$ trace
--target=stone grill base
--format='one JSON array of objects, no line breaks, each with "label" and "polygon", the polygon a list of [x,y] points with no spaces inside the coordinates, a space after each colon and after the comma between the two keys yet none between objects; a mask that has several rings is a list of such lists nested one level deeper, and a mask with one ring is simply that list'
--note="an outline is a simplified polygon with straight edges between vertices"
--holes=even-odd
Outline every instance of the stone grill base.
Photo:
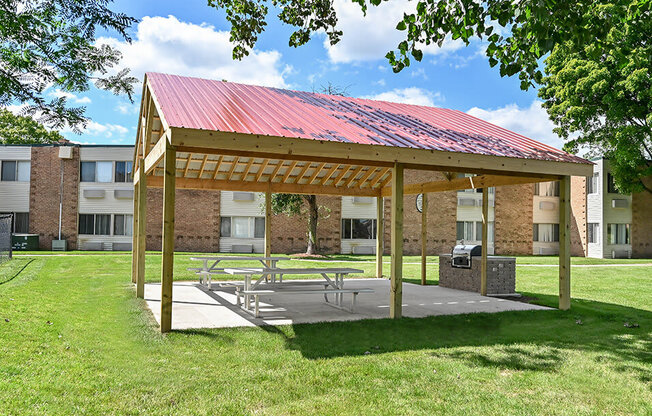
[{"label": "stone grill base", "polygon": [[[472,259],[472,267],[469,269],[451,267],[451,254],[444,254],[439,256],[439,285],[443,287],[480,293],[481,267],[481,256],[475,256]],[[515,293],[515,265],[516,259],[512,257],[487,256],[487,294],[511,294]]]}]

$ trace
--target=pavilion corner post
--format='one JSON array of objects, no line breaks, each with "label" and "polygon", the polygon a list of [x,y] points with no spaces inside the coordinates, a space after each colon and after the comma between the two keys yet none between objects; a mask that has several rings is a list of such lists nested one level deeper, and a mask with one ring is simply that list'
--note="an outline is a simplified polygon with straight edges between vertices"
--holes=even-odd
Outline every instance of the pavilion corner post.
[{"label": "pavilion corner post", "polygon": [[376,278],[383,278],[383,255],[384,247],[383,249],[384,229],[384,200],[382,196],[376,197],[376,209],[377,207],[376,223]]},{"label": "pavilion corner post", "polygon": [[[270,190],[268,190],[265,195],[265,241],[264,256],[269,258],[271,255],[271,219],[272,209],[271,204],[272,194]],[[271,260],[266,260],[267,267],[271,267]]]},{"label": "pavilion corner post", "polygon": [[163,207],[162,250],[161,293],[161,332],[164,333],[171,331],[172,313],[174,242],[175,191],[176,165],[176,150],[167,143],[164,154]]},{"label": "pavilion corner post", "polygon": [[487,295],[487,266],[488,244],[488,226],[489,220],[488,215],[489,197],[488,188],[485,186],[482,190],[482,240],[481,245],[482,249],[481,254],[481,278],[480,293],[483,297]]},{"label": "pavilion corner post", "polygon": [[426,276],[427,242],[427,218],[428,200],[427,193],[423,193],[422,196],[421,236],[421,285],[426,285]]},{"label": "pavilion corner post", "polygon": [[391,271],[390,294],[390,318],[398,319],[402,317],[402,282],[403,260],[403,204],[404,166],[399,163],[395,163],[392,170],[391,189],[392,193],[391,200]]},{"label": "pavilion corner post", "polygon": [[570,259],[570,225],[571,221],[570,202],[571,180],[570,176],[564,176],[560,182],[559,228],[559,309],[564,310],[570,309],[570,294],[571,290],[570,285],[571,276]]},{"label": "pavilion corner post", "polygon": [[138,298],[144,298],[145,264],[146,242],[146,225],[147,189],[147,177],[144,171],[144,159],[140,158],[138,161],[138,167],[140,174],[139,181],[137,186],[138,210],[135,214],[134,229],[137,236],[137,248],[136,253],[137,257],[136,266],[136,289]]},{"label": "pavilion corner post", "polygon": [[132,244],[132,258],[131,279],[132,283],[137,283],[138,251],[137,252],[138,245],[137,243],[138,239],[138,214],[139,210],[138,208],[139,202],[138,198],[139,194],[138,190],[141,182],[134,183],[133,206],[133,221]]}]

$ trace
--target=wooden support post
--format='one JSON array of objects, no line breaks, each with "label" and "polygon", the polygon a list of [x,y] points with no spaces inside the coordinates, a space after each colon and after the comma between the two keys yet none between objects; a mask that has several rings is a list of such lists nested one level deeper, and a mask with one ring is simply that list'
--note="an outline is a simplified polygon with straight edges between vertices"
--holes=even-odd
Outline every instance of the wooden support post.
[{"label": "wooden support post", "polygon": [[571,181],[570,176],[565,176],[560,182],[559,226],[559,309],[564,310],[570,309],[570,298],[571,292],[570,283],[571,279],[570,256],[570,225],[571,221],[570,202],[571,195],[570,194]]},{"label": "wooden support post", "polygon": [[133,204],[133,225],[134,227],[132,235],[132,260],[131,279],[132,283],[137,283],[137,263],[138,255],[137,251],[138,243],[137,245],[138,237],[137,231],[138,229],[138,215],[137,217],[138,209],[138,189],[140,185],[140,181],[134,185]]},{"label": "wooden support post", "polygon": [[161,283],[161,332],[165,333],[171,330],[172,313],[173,279],[174,241],[174,221],[175,199],[176,157],[176,151],[167,142],[164,157],[164,175],[163,198],[163,216],[162,239],[162,260]]},{"label": "wooden support post", "polygon": [[403,256],[403,175],[404,169],[403,165],[399,163],[395,163],[392,171],[391,188],[392,192],[391,209],[391,272],[390,295],[390,318],[398,319],[402,317],[402,274],[403,264],[402,260]]},{"label": "wooden support post", "polygon": [[384,236],[383,232],[384,224],[384,201],[383,197],[377,197],[376,200],[377,207],[376,230],[376,278],[383,278],[383,250],[384,252],[383,244]]},{"label": "wooden support post", "polygon": [[426,265],[427,243],[427,214],[428,204],[427,193],[422,193],[422,205],[421,228],[421,285],[426,285]]},{"label": "wooden support post", "polygon": [[137,263],[136,276],[137,298],[144,298],[145,265],[146,243],[146,226],[147,222],[146,218],[147,198],[147,177],[144,173],[144,159],[140,158],[138,162],[139,169],[142,174],[137,188],[138,196],[138,212],[134,212],[134,218],[138,218],[137,224],[134,219],[134,234],[138,234],[137,243]]},{"label": "wooden support post", "polygon": [[482,190],[482,239],[481,246],[482,244],[481,265],[481,278],[480,293],[483,297],[487,295],[487,266],[488,244],[488,220],[489,222],[488,213],[488,188],[485,186]]},{"label": "wooden support post", "polygon": [[[265,195],[265,242],[264,257],[271,257],[271,219],[272,209],[271,205],[272,193],[268,190]],[[267,260],[267,267],[271,267],[271,261]]]}]

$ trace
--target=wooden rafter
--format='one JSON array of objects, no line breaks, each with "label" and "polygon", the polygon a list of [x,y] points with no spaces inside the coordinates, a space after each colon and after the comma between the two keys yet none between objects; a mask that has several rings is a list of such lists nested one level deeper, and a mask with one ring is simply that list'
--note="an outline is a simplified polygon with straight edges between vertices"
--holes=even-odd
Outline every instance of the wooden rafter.
[{"label": "wooden rafter", "polygon": [[263,163],[261,164],[255,177],[255,181],[258,182],[261,178],[270,160],[268,159],[264,159]]},{"label": "wooden rafter", "polygon": [[345,166],[347,167],[343,167],[342,171],[336,177],[333,181],[331,185],[333,186],[337,186],[338,184],[345,175],[352,167],[353,166]]},{"label": "wooden rafter", "polygon": [[306,163],[300,171],[295,180],[294,183],[299,183],[299,182],[303,177],[308,169],[310,168],[311,164],[310,162],[306,162]]},{"label": "wooden rafter", "polygon": [[324,175],[319,183],[319,185],[324,185],[330,178],[333,174],[341,165],[339,164],[333,164],[333,165],[329,171]]},{"label": "wooden rafter", "polygon": [[254,161],[254,157],[250,158],[242,174],[241,179],[241,180],[246,181],[246,179],[248,175]]},{"label": "wooden rafter", "polygon": [[287,169],[282,179],[282,182],[286,182],[290,176],[292,172],[295,168],[298,163],[298,161],[293,161]]},{"label": "wooden rafter", "polygon": [[312,175],[308,178],[307,183],[308,185],[312,184],[322,170],[326,164],[327,163],[320,163],[315,169],[315,170]]},{"label": "wooden rafter", "polygon": [[357,183],[357,187],[362,188],[364,184],[365,184],[367,180],[371,175],[373,173],[376,171],[376,168],[369,167],[367,170],[361,177],[358,181]]},{"label": "wooden rafter", "polygon": [[186,177],[189,170],[192,159],[193,154],[191,153],[189,153],[186,159],[186,163],[184,171],[183,176]]},{"label": "wooden rafter", "polygon": [[221,165],[223,158],[223,157],[224,156],[220,155],[217,160],[216,163],[215,170],[214,170],[212,179],[215,180],[219,172],[219,169]]},{"label": "wooden rafter", "polygon": [[208,156],[208,154],[205,154],[202,161],[199,172],[198,177],[201,178],[204,172],[205,166],[207,162]]},{"label": "wooden rafter", "polygon": [[382,169],[374,178],[374,179],[369,182],[369,186],[370,188],[374,188],[377,183],[381,180],[383,176],[389,172],[391,170],[388,168],[384,168],[386,169]]},{"label": "wooden rafter", "polygon": [[236,156],[232,162],[232,165],[229,171],[227,176],[227,180],[231,180],[232,177],[238,164],[240,157],[238,156]]},{"label": "wooden rafter", "polygon": [[277,165],[273,170],[269,177],[268,182],[272,183],[281,168],[283,167],[285,161],[279,160]]},{"label": "wooden rafter", "polygon": [[[392,174],[389,174],[380,184],[378,188],[382,190],[383,189],[385,188],[388,183],[392,180]],[[384,196],[388,196],[383,193],[382,195]]]},{"label": "wooden rafter", "polygon": [[364,166],[358,166],[349,177],[346,181],[343,186],[345,187],[349,187],[349,185],[353,183],[353,182],[356,178],[358,174],[362,171],[363,167]]}]

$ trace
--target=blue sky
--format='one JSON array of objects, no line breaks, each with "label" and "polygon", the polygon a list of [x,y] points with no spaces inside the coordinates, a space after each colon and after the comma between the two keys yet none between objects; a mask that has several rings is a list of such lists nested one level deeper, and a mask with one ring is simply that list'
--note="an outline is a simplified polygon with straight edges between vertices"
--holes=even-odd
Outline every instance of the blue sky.
[{"label": "blue sky", "polygon": [[[133,41],[130,45],[117,38],[115,33],[99,33],[98,42],[110,44],[123,52],[122,65],[131,68],[134,75],[141,79],[145,71],[163,72],[310,91],[318,89],[329,82],[347,88],[348,95],[452,108],[467,112],[535,139],[560,147],[562,142],[552,131],[553,126],[537,99],[536,91],[521,92],[517,78],[500,78],[497,68],[490,68],[484,55],[482,42],[477,41],[466,47],[459,42],[449,41],[440,48],[427,48],[422,63],[416,63],[399,74],[393,73],[384,56],[387,51],[395,48],[402,34],[394,29],[400,16],[415,4],[403,0],[387,2],[377,8],[371,7],[367,17],[363,18],[358,6],[347,0],[336,0],[340,28],[344,33],[342,41],[336,46],[326,45],[323,35],[317,34],[309,44],[297,49],[288,47],[290,28],[279,23],[273,14],[268,20],[268,28],[249,57],[240,62],[232,60],[227,23],[222,12],[206,6],[206,0],[165,1],[135,1],[119,0],[111,6],[140,20],[131,30]],[[140,86],[134,105],[125,98],[94,89],[86,93],[69,97],[71,104],[85,105],[91,121],[82,135],[64,131],[67,138],[80,143],[132,144],[135,139]],[[63,94],[52,90],[49,94]]]}]

